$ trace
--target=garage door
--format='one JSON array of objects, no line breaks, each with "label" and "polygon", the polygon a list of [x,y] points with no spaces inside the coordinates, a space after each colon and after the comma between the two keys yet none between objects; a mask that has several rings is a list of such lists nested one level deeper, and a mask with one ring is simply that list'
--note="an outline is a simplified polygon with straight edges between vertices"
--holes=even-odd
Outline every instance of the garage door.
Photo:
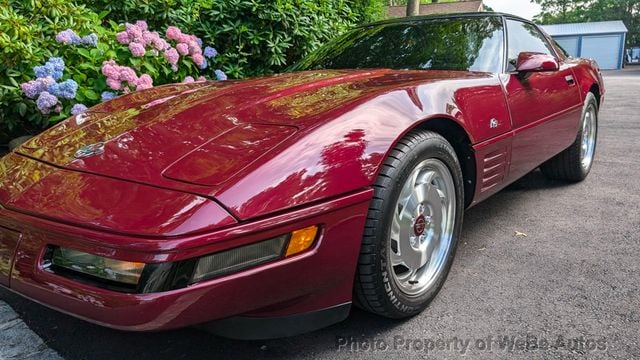
[{"label": "garage door", "polygon": [[619,58],[620,54],[621,35],[604,35],[602,36],[584,36],[582,40],[582,46],[581,57],[586,58],[594,58],[602,69],[618,69],[620,62]]},{"label": "garage door", "polygon": [[579,50],[579,39],[576,35],[575,37],[571,37],[555,38],[556,42],[570,55],[574,57],[578,57],[579,55],[578,48]]}]

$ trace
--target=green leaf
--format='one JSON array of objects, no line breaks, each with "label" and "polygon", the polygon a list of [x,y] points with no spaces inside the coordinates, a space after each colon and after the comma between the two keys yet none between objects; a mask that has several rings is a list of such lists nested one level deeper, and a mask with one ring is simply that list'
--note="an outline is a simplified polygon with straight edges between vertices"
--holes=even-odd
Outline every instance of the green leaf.
[{"label": "green leaf", "polygon": [[90,60],[93,60],[93,58],[88,50],[84,48],[78,48],[78,53],[82,56]]},{"label": "green leaf", "polygon": [[18,103],[16,107],[17,107],[17,110],[21,117],[25,115],[27,110],[27,106],[25,103],[21,102],[22,103]]},{"label": "green leaf", "polygon": [[90,100],[99,100],[100,98],[100,97],[97,93],[92,90],[88,89],[86,89],[82,91],[82,92],[84,96],[85,97]]}]

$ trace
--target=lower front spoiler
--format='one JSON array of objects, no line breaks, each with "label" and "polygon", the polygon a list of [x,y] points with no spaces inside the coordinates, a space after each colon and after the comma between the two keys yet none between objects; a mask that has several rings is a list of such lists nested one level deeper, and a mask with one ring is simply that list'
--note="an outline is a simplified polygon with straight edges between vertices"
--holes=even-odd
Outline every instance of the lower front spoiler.
[{"label": "lower front spoiler", "polygon": [[201,329],[223,337],[240,340],[263,340],[294,336],[323,328],[345,320],[349,315],[351,307],[351,302],[311,312],[278,317],[254,317],[238,316],[216,321],[198,326]]}]

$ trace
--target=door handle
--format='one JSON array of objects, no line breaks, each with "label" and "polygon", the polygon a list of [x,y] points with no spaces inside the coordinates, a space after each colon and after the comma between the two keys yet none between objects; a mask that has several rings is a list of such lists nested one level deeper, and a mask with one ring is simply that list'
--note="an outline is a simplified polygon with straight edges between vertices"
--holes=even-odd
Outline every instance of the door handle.
[{"label": "door handle", "polygon": [[567,75],[569,76],[565,76],[565,79],[567,83],[571,86],[574,86],[575,84],[575,80],[573,76],[571,75]]}]

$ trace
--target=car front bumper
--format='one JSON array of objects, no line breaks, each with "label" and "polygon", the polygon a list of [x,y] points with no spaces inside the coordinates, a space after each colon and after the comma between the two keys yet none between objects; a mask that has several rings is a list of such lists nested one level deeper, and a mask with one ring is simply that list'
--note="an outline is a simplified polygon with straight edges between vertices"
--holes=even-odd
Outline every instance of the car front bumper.
[{"label": "car front bumper", "polygon": [[[0,208],[0,285],[36,302],[90,322],[116,329],[134,331],[150,331],[176,328],[205,323],[221,319],[237,324],[238,317],[256,319],[289,318],[299,315],[339,307],[344,315],[344,305],[351,302],[353,280],[368,206],[373,190],[365,189],[349,195],[253,222],[243,223],[209,233],[180,238],[150,239],[105,233],[54,222]],[[43,266],[42,260],[47,246],[62,246],[98,255],[122,260],[150,263],[164,263],[184,260],[259,241],[309,225],[320,225],[321,233],[313,248],[301,254],[179,289],[154,293],[122,293],[85,284],[48,271]]]}]

